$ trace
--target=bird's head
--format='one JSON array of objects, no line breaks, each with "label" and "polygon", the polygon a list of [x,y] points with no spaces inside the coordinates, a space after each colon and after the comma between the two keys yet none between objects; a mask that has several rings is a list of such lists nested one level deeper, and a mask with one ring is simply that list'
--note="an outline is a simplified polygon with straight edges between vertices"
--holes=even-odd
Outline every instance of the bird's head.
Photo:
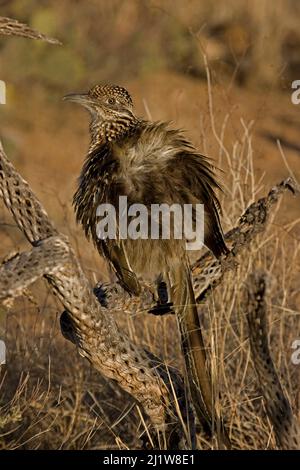
[{"label": "bird's head", "polygon": [[91,130],[93,139],[98,138],[108,141],[116,140],[127,133],[135,124],[138,121],[133,112],[133,104],[131,96],[125,88],[114,85],[96,85],[87,92],[83,93],[74,93],[66,95],[63,99],[80,104],[90,112],[91,118]]}]

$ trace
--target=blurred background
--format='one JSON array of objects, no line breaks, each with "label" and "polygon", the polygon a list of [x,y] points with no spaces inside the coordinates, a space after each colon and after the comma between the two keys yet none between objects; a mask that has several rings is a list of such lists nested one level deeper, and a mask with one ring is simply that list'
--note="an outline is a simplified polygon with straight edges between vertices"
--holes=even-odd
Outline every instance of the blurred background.
[{"label": "blurred background", "polygon": [[[232,228],[249,202],[268,192],[272,185],[292,173],[300,180],[300,105],[291,104],[292,82],[300,79],[300,2],[296,0],[88,0],[0,0],[0,15],[15,18],[62,41],[62,47],[22,38],[0,37],[0,77],[7,85],[7,105],[0,105],[0,138],[9,157],[39,197],[58,228],[69,236],[91,281],[112,279],[104,264],[75,223],[71,205],[76,183],[88,145],[88,117],[83,110],[60,99],[67,93],[85,90],[98,83],[112,82],[126,87],[132,94],[138,115],[155,120],[172,120],[174,126],[183,128],[201,152],[212,157],[222,170],[224,218],[224,229]],[[81,448],[99,444],[99,434],[88,442],[87,437],[100,429],[106,433],[101,442],[116,444],[118,432],[124,428],[128,446],[136,433],[136,416],[119,421],[114,430],[110,427],[113,415],[116,420],[131,404],[120,394],[118,407],[112,399],[116,394],[104,380],[102,400],[109,406],[103,411],[97,406],[98,419],[96,428],[90,410],[97,400],[82,403],[87,389],[99,389],[99,378],[61,337],[58,322],[60,310],[40,281],[33,291],[33,297],[21,299],[9,315],[0,309],[0,334],[9,344],[8,386],[3,393],[5,403],[14,397],[14,392],[25,381],[7,429],[22,421],[22,433],[9,433],[3,446],[27,447],[48,447]],[[283,310],[275,310],[274,326],[284,312],[300,312],[299,259],[295,254],[300,232],[297,222],[300,216],[299,200],[287,196],[271,225],[268,239],[275,243],[259,259],[269,265],[275,279],[283,277],[285,285],[274,285],[274,305],[281,305]],[[171,332],[169,319],[151,319],[138,324],[126,319],[120,320],[134,338],[140,339],[142,330],[145,342],[176,363],[180,356],[178,343],[168,337]],[[19,231],[4,209],[0,206],[0,254],[2,258],[10,251],[24,249],[27,245]],[[288,357],[291,340],[299,329],[299,319],[292,329],[290,316],[280,331],[276,361],[289,378],[290,389],[295,390],[297,381],[292,378]],[[64,418],[57,419],[56,399],[59,403],[64,398]],[[82,415],[72,423],[75,404]],[[291,279],[286,281],[292,259],[294,265]],[[39,421],[43,407],[46,411],[43,426]],[[283,236],[283,247],[278,254],[278,239]],[[275,253],[281,264],[273,271]],[[46,382],[39,389],[36,385],[42,376]],[[237,390],[231,399],[243,400]],[[240,376],[232,373],[233,380],[240,384]],[[234,352],[238,346],[232,341],[230,348]],[[30,431],[25,423],[36,423]],[[259,446],[255,440],[248,448]]]},{"label": "blurred background", "polygon": [[60,39],[64,46],[53,46],[46,43],[18,38],[0,38],[0,78],[7,83],[7,106],[0,106],[1,136],[7,150],[36,190],[55,194],[61,201],[69,205],[88,142],[87,124],[88,119],[83,110],[61,101],[63,95],[70,92],[84,90],[97,83],[110,82],[126,86],[133,96],[138,114],[154,119],[173,120],[175,125],[185,128],[200,150],[214,158],[218,157],[219,145],[211,125],[205,64],[205,57],[210,68],[216,130],[219,135],[226,119],[225,141],[233,146],[241,125],[241,118],[247,123],[252,122],[255,170],[262,174],[266,171],[266,181],[272,183],[287,173],[277,146],[279,138],[291,168],[298,172],[300,145],[298,139],[300,106],[291,103],[291,83],[300,77],[300,2],[293,0],[242,0],[238,1],[206,0],[126,0],[92,0],[88,2],[77,0],[0,0],[0,13],[26,22],[33,27]]}]

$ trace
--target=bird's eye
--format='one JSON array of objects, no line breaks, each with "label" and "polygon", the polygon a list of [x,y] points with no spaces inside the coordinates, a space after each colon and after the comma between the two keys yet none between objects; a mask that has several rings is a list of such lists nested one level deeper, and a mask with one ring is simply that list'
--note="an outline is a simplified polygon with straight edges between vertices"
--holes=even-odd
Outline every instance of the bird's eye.
[{"label": "bird's eye", "polygon": [[116,99],[112,97],[110,97],[107,99],[107,103],[111,105],[112,105],[116,103]]}]

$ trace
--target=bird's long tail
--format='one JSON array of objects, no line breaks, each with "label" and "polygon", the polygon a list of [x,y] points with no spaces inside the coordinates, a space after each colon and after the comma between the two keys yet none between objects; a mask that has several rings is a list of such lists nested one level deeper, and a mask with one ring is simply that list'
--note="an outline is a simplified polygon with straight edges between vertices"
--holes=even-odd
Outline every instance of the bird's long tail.
[{"label": "bird's long tail", "polygon": [[203,424],[206,431],[212,432],[216,433],[220,446],[230,448],[230,441],[222,422],[215,409],[213,396],[212,383],[208,367],[204,343],[193,289],[188,261],[183,264],[179,264],[172,268],[170,283],[171,295],[174,309],[178,319],[182,345],[182,349],[184,354],[190,391],[199,421]]}]

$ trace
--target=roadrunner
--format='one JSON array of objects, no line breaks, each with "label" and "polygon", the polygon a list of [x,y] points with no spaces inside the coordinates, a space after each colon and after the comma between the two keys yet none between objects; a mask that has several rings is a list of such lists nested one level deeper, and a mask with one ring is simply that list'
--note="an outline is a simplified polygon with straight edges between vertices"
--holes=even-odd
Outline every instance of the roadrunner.
[{"label": "roadrunner", "polygon": [[[210,375],[207,368],[205,351],[192,284],[185,238],[177,239],[173,236],[169,239],[120,239],[101,239],[97,233],[98,209],[100,204],[109,203],[118,209],[120,196],[126,196],[128,205],[139,203],[150,209],[152,204],[178,204],[182,207],[186,204],[204,204],[204,243],[218,259],[227,252],[219,217],[219,203],[215,191],[220,186],[216,180],[213,167],[209,160],[198,152],[179,130],[171,129],[168,123],[152,122],[138,118],[134,113],[132,99],[127,90],[119,86],[104,85],[94,87],[86,93],[66,95],[65,99],[78,103],[86,108],[91,116],[90,128],[91,140],[89,150],[79,180],[78,188],[74,196],[74,203],[77,221],[82,224],[87,237],[92,239],[98,250],[109,262],[123,287],[132,295],[138,295],[140,291],[139,277],[150,278],[167,285],[168,294],[179,323],[190,389],[199,418],[212,429],[219,422],[213,406],[213,396]],[[175,216],[171,221],[176,225]]]}]

